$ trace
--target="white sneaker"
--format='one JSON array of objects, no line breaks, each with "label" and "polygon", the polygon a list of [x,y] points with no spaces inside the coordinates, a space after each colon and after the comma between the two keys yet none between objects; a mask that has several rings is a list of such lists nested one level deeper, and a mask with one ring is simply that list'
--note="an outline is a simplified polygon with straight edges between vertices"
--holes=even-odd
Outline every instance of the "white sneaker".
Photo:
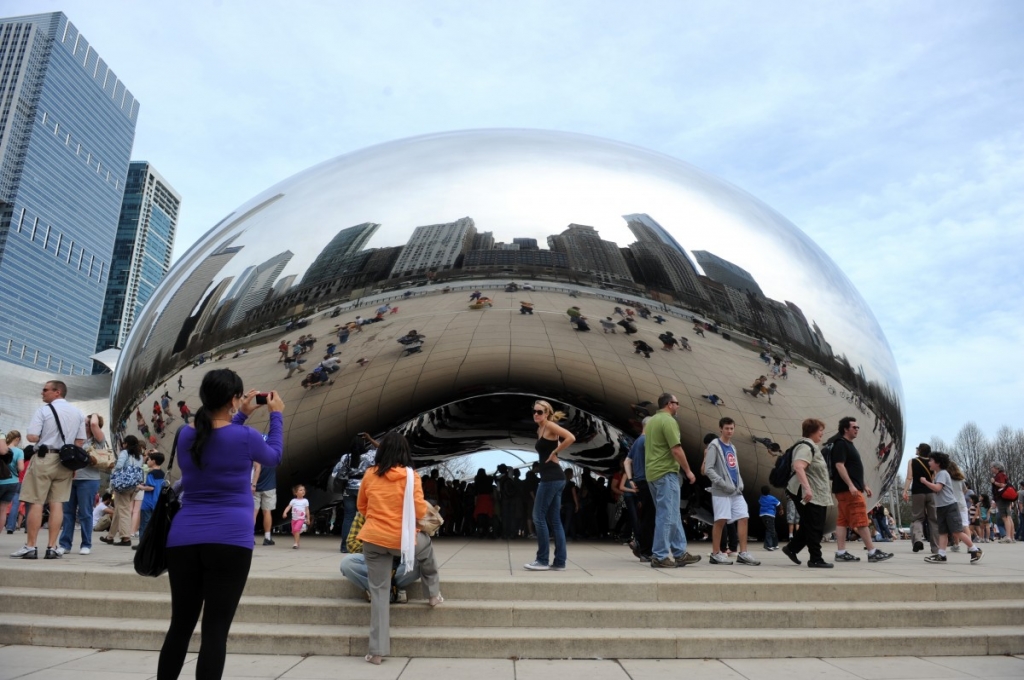
[{"label": "white sneaker", "polygon": [[54,549],[57,554],[61,556],[62,556],[67,552],[64,548],[60,546],[56,546]]},{"label": "white sneaker", "polygon": [[537,561],[535,561],[524,565],[524,569],[532,571],[545,571],[550,570],[550,566],[548,564],[544,564]]},{"label": "white sneaker", "polygon": [[80,556],[81,555],[88,555],[91,553],[91,549],[87,547],[81,547],[79,551]]}]

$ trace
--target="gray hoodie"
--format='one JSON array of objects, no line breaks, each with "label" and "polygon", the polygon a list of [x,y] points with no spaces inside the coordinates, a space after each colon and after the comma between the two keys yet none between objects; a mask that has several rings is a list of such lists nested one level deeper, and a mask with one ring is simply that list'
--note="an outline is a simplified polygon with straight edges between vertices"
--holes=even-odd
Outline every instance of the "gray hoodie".
[{"label": "gray hoodie", "polygon": [[[742,476],[740,474],[738,486],[734,485],[725,459],[725,455],[722,449],[720,440],[716,438],[706,447],[704,463],[704,473],[710,480],[712,485],[710,490],[713,496],[737,496],[742,494],[744,488]],[[737,457],[737,473],[738,471],[738,455]]]}]

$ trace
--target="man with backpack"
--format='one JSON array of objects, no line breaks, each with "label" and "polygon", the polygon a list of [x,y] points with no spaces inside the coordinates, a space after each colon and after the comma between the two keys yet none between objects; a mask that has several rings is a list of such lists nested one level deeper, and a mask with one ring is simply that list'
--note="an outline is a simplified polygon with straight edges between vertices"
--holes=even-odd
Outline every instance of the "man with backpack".
[{"label": "man with backpack", "polygon": [[837,543],[836,561],[857,562],[861,559],[846,550],[847,528],[852,528],[861,538],[868,551],[868,562],[880,562],[891,558],[894,555],[875,548],[870,531],[870,521],[867,515],[866,498],[872,497],[872,490],[865,485],[863,464],[859,453],[853,443],[859,432],[859,426],[855,418],[845,417],[839,421],[838,432],[839,436],[832,443],[829,457],[832,469],[832,490],[837,500],[838,514],[836,531]]}]

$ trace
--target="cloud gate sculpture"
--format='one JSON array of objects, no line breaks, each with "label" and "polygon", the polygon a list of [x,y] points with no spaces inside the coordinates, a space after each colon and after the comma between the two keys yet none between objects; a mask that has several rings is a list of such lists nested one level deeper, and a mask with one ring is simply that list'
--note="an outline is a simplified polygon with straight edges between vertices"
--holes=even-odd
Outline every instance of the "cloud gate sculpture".
[{"label": "cloud gate sculpture", "polygon": [[[570,414],[566,424],[578,437],[565,459],[602,472],[614,468],[662,391],[677,394],[684,447],[693,466],[700,467],[703,438],[724,414],[736,419],[741,469],[753,501],[774,463],[765,446],[771,440],[786,448],[799,436],[802,419],[817,416],[832,430],[843,415],[858,417],[868,484],[878,490],[893,480],[903,449],[902,393],[898,372],[882,331],[861,297],[836,265],[794,225],[752,196],[671,157],[606,140],[554,132],[499,130],[442,134],[397,141],[338,157],[292,177],[257,196],[218,223],[176,263],[136,322],[114,376],[110,407],[119,435],[138,434],[138,417],[149,422],[153,402],[164,393],[196,410],[201,376],[210,368],[231,367],[250,388],[279,391],[287,404],[285,461],[277,473],[281,488],[322,478],[357,433],[400,429],[410,438],[418,465],[489,449],[532,450],[535,436],[529,405],[543,397]],[[266,413],[258,410],[250,425],[265,426]],[[585,320],[576,324],[566,312],[574,306]],[[680,343],[663,350],[666,331]],[[170,449],[169,435],[157,445]]]}]

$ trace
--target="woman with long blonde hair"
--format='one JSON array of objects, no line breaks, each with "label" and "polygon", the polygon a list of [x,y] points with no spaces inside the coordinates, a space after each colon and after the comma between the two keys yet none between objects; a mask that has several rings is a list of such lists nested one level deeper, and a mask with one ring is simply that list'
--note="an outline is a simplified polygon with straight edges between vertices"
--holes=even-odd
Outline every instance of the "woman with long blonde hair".
[{"label": "woman with long blonde hair", "polygon": [[[534,561],[525,565],[525,569],[533,571],[565,570],[567,560],[565,535],[561,520],[561,497],[566,481],[557,455],[576,441],[573,434],[557,423],[566,416],[563,412],[554,410],[550,403],[539,399],[533,406],[533,419],[537,427],[537,439],[535,447],[538,453],[540,468],[533,515],[538,544],[538,550]],[[549,562],[550,554],[549,535],[553,535],[555,542],[554,562]]]}]

